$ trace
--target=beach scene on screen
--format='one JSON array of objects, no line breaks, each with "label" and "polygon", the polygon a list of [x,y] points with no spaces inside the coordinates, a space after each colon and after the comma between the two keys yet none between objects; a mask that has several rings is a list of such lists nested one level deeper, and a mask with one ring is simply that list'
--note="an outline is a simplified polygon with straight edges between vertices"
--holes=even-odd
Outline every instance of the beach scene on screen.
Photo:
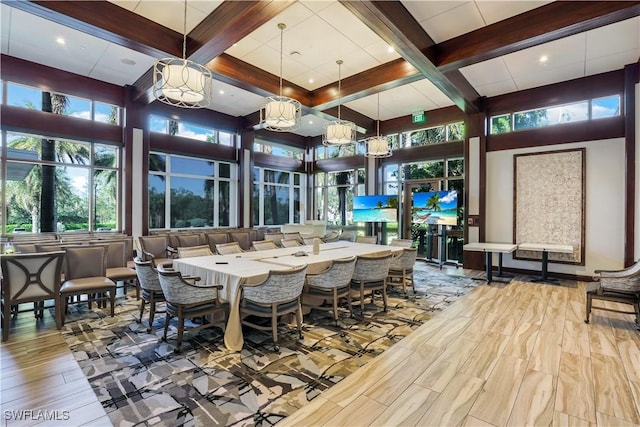
[{"label": "beach scene on screen", "polygon": [[397,196],[381,195],[371,195],[369,196],[354,196],[353,203],[353,222],[397,222]]},{"label": "beach scene on screen", "polygon": [[433,191],[413,194],[412,219],[412,223],[425,224],[448,225],[457,225],[457,207],[458,203],[457,198],[457,193],[454,189],[450,191]]}]

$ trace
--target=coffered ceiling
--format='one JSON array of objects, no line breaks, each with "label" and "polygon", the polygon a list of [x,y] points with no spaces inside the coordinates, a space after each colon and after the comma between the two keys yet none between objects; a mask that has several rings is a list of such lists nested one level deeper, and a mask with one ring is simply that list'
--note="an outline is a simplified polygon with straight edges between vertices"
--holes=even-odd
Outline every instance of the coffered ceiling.
[{"label": "coffered ceiling", "polygon": [[[150,70],[155,59],[164,56],[182,56],[182,40],[186,24],[188,57],[206,65],[214,72],[216,97],[211,109],[235,116],[248,116],[259,110],[264,96],[278,92],[280,69],[280,22],[288,25],[283,35],[282,72],[286,94],[299,99],[305,108],[301,136],[320,135],[323,121],[331,118],[339,101],[349,119],[370,125],[373,118],[384,120],[453,105],[470,112],[479,110],[478,97],[488,97],[622,68],[640,59],[640,1],[576,1],[560,2],[538,1],[333,1],[315,0],[293,1],[215,1],[187,0],[186,9],[183,1],[21,1],[1,0],[1,53],[120,85],[136,85],[140,102],[149,102]],[[337,96],[338,59],[342,59],[342,92]]]}]

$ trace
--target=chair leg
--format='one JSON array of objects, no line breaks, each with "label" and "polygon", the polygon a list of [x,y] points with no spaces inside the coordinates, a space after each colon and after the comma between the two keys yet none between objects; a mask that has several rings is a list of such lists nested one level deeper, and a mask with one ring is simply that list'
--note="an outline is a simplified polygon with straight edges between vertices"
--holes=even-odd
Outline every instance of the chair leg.
[{"label": "chair leg", "polygon": [[587,294],[586,309],[585,323],[587,323],[588,324],[590,320],[590,315],[592,307],[592,299],[591,295]]},{"label": "chair leg", "polygon": [[365,313],[364,312],[364,282],[362,281],[360,281],[360,304],[361,314]]},{"label": "chair leg", "polygon": [[337,288],[333,288],[333,301],[332,299],[333,307],[333,312],[334,320],[337,327],[338,324],[338,305]]},{"label": "chair leg", "polygon": [[175,353],[179,353],[182,342],[184,330],[184,315],[180,312],[179,311],[178,320],[178,326],[177,341],[176,348],[174,351]]},{"label": "chair leg", "polygon": [[636,302],[634,305],[634,307],[636,314],[636,321],[635,319],[637,329],[640,330],[640,302]]},{"label": "chair leg", "polygon": [[383,304],[384,308],[383,311],[386,312],[387,310],[387,299],[386,286],[383,286],[382,289]]},{"label": "chair leg", "polygon": [[147,333],[151,332],[156,310],[156,303],[152,296],[151,298],[150,305],[149,324],[148,322]]},{"label": "chair leg", "polygon": [[147,300],[143,299],[140,304],[140,315],[138,321],[137,319],[137,323],[141,323],[142,321],[144,311],[146,303],[146,301]]},{"label": "chair leg", "polygon": [[348,309],[351,317],[353,318],[352,303],[350,288],[347,296]]},{"label": "chair leg", "polygon": [[56,326],[58,330],[60,330],[62,326],[62,299],[58,294],[54,300],[54,311]]},{"label": "chair leg", "polygon": [[279,351],[278,340],[277,330],[278,322],[276,306],[272,304],[272,314],[271,318],[272,330],[272,338],[274,343],[274,347],[275,351]]},{"label": "chair leg", "polygon": [[4,342],[8,340],[9,335],[9,331],[11,319],[11,308],[10,304],[9,304],[4,303],[2,309],[3,309],[2,322],[2,342]]},{"label": "chair leg", "polygon": [[171,317],[171,313],[170,315],[167,311],[165,319],[164,332],[162,339],[164,341],[168,340],[167,339],[168,330],[169,324]]},{"label": "chair leg", "polygon": [[[303,319],[302,310],[300,299],[298,301],[298,307],[296,313],[296,320],[299,339],[301,340],[303,339],[302,328]],[[334,300],[334,304],[336,304],[335,299]]]},{"label": "chair leg", "polygon": [[[109,289],[110,305],[111,307],[110,312],[110,316],[113,317],[114,317],[115,311],[115,292],[116,294],[115,288],[110,290]],[[106,306],[106,301],[104,303]]]}]

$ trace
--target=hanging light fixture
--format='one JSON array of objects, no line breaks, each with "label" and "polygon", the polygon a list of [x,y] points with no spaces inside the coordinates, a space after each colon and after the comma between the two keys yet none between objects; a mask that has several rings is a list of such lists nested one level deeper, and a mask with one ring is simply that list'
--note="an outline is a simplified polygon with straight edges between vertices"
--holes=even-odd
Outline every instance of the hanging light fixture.
[{"label": "hanging light fixture", "polygon": [[341,88],[341,77],[340,73],[343,62],[341,59],[336,61],[339,67],[338,90],[338,101],[337,120],[329,123],[325,123],[323,137],[322,141],[324,145],[343,145],[353,143],[355,142],[356,131],[356,127],[353,122],[341,120],[340,110],[341,106],[340,104]]},{"label": "hanging light fixture", "polygon": [[153,69],[153,94],[155,98],[162,102],[173,106],[185,108],[203,108],[209,106],[212,101],[212,86],[213,76],[210,70],[202,65],[186,59],[186,26],[187,4],[185,0],[184,16],[183,47],[182,59],[176,58],[163,58],[155,61]]},{"label": "hanging light fixture", "polygon": [[365,156],[375,158],[383,158],[390,157],[392,153],[389,143],[386,137],[380,135],[379,125],[380,121],[380,117],[379,108],[380,105],[379,100],[379,92],[378,94],[377,127],[377,131],[376,136],[369,138],[365,140],[366,148]]},{"label": "hanging light fixture", "polygon": [[283,33],[286,26],[283,22],[277,25],[281,32],[280,42],[280,69],[279,96],[271,96],[266,98],[263,107],[260,111],[261,116],[260,123],[263,128],[274,131],[283,132],[291,131],[299,129],[301,121],[301,105],[299,101],[288,97],[283,96],[282,80],[283,42]]}]

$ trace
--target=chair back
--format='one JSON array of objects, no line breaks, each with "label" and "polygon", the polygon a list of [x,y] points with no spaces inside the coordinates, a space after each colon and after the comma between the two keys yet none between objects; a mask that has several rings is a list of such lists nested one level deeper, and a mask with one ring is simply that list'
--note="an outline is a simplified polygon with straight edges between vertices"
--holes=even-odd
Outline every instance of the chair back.
[{"label": "chair back", "polygon": [[155,258],[167,258],[167,248],[169,245],[169,241],[167,236],[159,235],[157,236],[142,236],[138,237],[139,247],[143,252],[141,256],[143,260],[147,260],[147,254],[151,254]]},{"label": "chair back", "polygon": [[391,252],[386,252],[380,255],[364,256],[358,256],[355,267],[353,276],[353,280],[376,281],[384,280],[387,278],[392,257]]},{"label": "chair back", "polygon": [[125,267],[127,266],[129,246],[125,240],[95,240],[88,243],[91,245],[101,245],[107,247],[106,267],[107,269],[112,268]]},{"label": "chair back", "polygon": [[61,283],[61,271],[65,253],[61,251],[56,252],[25,254],[9,254],[0,256],[0,269],[2,273],[2,285],[3,304],[13,305],[23,302],[39,301],[49,299],[56,299],[59,294]]},{"label": "chair back", "polygon": [[284,233],[266,233],[264,237],[264,240],[269,240],[274,242],[274,243],[277,247],[281,247],[281,241],[284,237]]},{"label": "chair back", "polygon": [[178,254],[178,258],[198,257],[203,256],[210,256],[215,254],[210,250],[209,246],[205,244],[205,245],[194,246],[188,247],[178,247],[177,250]]},{"label": "chair back", "polygon": [[264,250],[277,249],[277,247],[273,241],[271,240],[264,240],[260,241],[256,241],[252,242],[252,247],[257,251]]},{"label": "chair back", "polygon": [[356,239],[356,243],[376,244],[377,244],[377,236],[357,236]]},{"label": "chair back", "polygon": [[401,239],[396,238],[392,239],[389,245],[391,246],[402,247],[410,248],[413,244],[413,240],[409,239]]},{"label": "chair back", "polygon": [[179,271],[168,269],[161,265],[158,265],[157,270],[159,282],[166,301],[171,304],[190,304],[203,303],[207,301],[216,300],[218,296],[217,286],[198,286],[190,284],[183,279],[182,275]]},{"label": "chair back", "polygon": [[305,265],[288,270],[271,270],[266,280],[259,284],[254,286],[243,286],[243,298],[257,303],[264,304],[282,303],[293,300],[301,295],[305,281],[307,266]]},{"label": "chair back", "polygon": [[156,269],[153,265],[151,261],[143,261],[136,257],[134,260],[136,273],[140,284],[141,289],[151,292],[163,291],[162,290],[159,280],[158,273]]},{"label": "chair back", "polygon": [[397,270],[412,270],[416,261],[417,257],[417,248],[404,248],[401,254],[392,258],[390,265],[390,269]]},{"label": "chair back", "polygon": [[355,242],[356,240],[356,235],[355,231],[349,230],[342,230],[340,236],[339,234],[338,240],[342,241],[347,240],[345,241]]},{"label": "chair back", "polygon": [[323,238],[322,236],[322,240],[326,243],[338,241],[340,234],[339,232],[335,230],[330,230]]},{"label": "chair back", "polygon": [[354,273],[356,261],[356,256],[348,258],[333,260],[331,267],[326,271],[319,274],[308,275],[306,279],[308,285],[321,288],[341,288],[349,285]]},{"label": "chair back", "polygon": [[216,247],[216,252],[221,255],[226,255],[233,254],[242,253],[243,251],[239,243],[237,242],[229,242],[231,243],[217,244]]},{"label": "chair back", "polygon": [[184,234],[176,236],[178,243],[177,247],[188,247],[199,246],[205,244],[204,238],[199,234]]},{"label": "chair back", "polygon": [[230,235],[231,242],[237,242],[240,246],[243,251],[251,250],[251,242],[250,233],[247,231],[236,231],[234,232],[229,232],[229,237]]},{"label": "chair back", "polygon": [[91,246],[70,246],[65,249],[65,266],[64,270],[65,276],[65,280],[68,280],[91,277],[105,277],[106,273],[107,250],[106,246],[100,245],[95,245]]},{"label": "chair back", "polygon": [[26,254],[34,253],[38,252],[35,243],[17,243],[13,244],[13,246],[15,253]]},{"label": "chair back", "polygon": [[301,242],[296,238],[292,238],[294,239],[282,239],[281,242],[282,247],[295,247],[302,246]]},{"label": "chair back", "polygon": [[211,250],[215,252],[217,244],[223,244],[229,242],[229,235],[225,232],[214,232],[210,233],[205,233],[206,240]]}]

